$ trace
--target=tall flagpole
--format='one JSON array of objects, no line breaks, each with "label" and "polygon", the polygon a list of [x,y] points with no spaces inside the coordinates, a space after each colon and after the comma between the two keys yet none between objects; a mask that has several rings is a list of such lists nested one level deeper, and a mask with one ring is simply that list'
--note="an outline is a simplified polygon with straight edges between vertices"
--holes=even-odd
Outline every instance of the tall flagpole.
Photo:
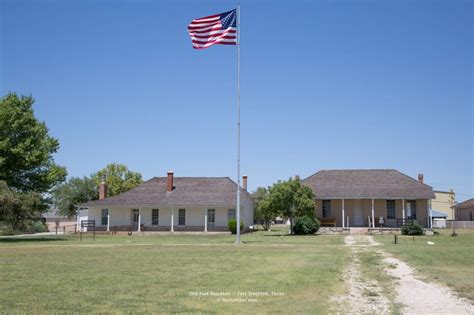
[{"label": "tall flagpole", "polygon": [[237,131],[238,135],[237,144],[237,190],[236,223],[236,244],[240,244],[240,232],[241,234],[240,227],[240,3],[237,9],[237,117]]}]

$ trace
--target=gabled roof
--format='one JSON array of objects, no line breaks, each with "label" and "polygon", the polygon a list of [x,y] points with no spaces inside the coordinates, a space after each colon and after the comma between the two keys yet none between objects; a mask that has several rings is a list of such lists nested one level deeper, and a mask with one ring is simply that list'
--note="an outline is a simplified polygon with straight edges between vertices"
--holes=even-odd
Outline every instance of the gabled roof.
[{"label": "gabled roof", "polygon": [[465,201],[454,206],[455,209],[470,209],[468,208],[474,209],[474,198],[473,198]]},{"label": "gabled roof", "polygon": [[[135,207],[142,206],[211,206],[235,206],[236,202],[236,194],[237,184],[228,177],[174,177],[173,181],[174,187],[173,192],[167,192],[167,177],[155,177],[128,191],[118,195],[100,200],[91,201],[77,206],[84,206],[88,207],[97,206],[112,206]],[[250,194],[241,188],[241,196],[252,198]]]},{"label": "gabled roof", "polygon": [[404,174],[392,169],[358,169],[356,170],[322,170],[307,178],[302,181],[303,184],[313,189],[317,199],[342,198],[372,198],[376,199],[381,198],[431,199],[436,198],[432,188]]}]

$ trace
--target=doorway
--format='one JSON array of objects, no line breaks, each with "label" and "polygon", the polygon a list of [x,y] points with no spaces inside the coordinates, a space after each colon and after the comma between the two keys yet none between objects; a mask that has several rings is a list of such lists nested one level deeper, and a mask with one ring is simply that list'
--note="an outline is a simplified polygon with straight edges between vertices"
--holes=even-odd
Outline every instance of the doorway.
[{"label": "doorway", "polygon": [[364,226],[364,221],[363,206],[362,201],[361,199],[358,199],[354,200],[354,226],[356,227],[360,227]]},{"label": "doorway", "polygon": [[134,230],[138,229],[139,217],[139,209],[132,209],[131,212],[131,224],[130,224],[133,230]]},{"label": "doorway", "polygon": [[215,226],[215,209],[208,209],[208,217],[207,215],[208,220],[207,224],[208,230],[214,230]]}]

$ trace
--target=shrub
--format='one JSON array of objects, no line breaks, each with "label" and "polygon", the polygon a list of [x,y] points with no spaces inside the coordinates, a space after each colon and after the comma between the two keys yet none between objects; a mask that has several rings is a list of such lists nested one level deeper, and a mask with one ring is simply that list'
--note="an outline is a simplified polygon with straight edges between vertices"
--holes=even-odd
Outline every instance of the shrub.
[{"label": "shrub", "polygon": [[401,230],[401,234],[404,235],[423,235],[424,233],[422,226],[415,222],[414,222],[411,224],[402,226]]},{"label": "shrub", "polygon": [[13,229],[13,227],[9,224],[7,224],[0,222],[0,235],[14,235],[19,233]]},{"label": "shrub", "polygon": [[47,232],[47,226],[41,221],[37,221],[33,223],[29,226],[29,232],[32,233],[38,233]]},{"label": "shrub", "polygon": [[320,222],[316,219],[313,217],[307,216],[303,216],[301,217],[296,217],[293,226],[293,233],[297,235],[308,235],[313,234],[317,232],[320,226]]},{"label": "shrub", "polygon": [[[236,232],[237,228],[236,219],[230,219],[228,222],[228,228],[231,232],[232,234],[236,234],[237,230]],[[244,228],[244,224],[242,220],[241,220],[240,225],[240,229],[242,232]]]}]

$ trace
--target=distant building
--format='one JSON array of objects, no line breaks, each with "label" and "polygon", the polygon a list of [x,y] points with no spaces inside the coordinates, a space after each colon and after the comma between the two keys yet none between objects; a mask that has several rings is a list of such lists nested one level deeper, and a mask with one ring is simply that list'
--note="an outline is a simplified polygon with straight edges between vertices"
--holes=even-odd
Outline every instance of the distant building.
[{"label": "distant building", "polygon": [[[107,185],[102,182],[99,188],[99,200],[87,202],[78,206],[88,209],[87,217],[89,221],[94,220],[98,230],[111,230],[116,228],[120,230],[151,231],[228,231],[228,220],[236,218],[236,198],[237,184],[228,177],[174,177],[174,173],[170,171],[166,177],[155,177],[128,191],[112,197],[107,197],[108,193]],[[240,187],[241,204],[240,214],[246,230],[253,224],[254,212],[254,199],[247,190],[247,176],[243,176],[243,187]]]},{"label": "distant building", "polygon": [[452,189],[449,191],[434,191],[435,195],[435,199],[431,200],[432,205],[432,209],[441,212],[445,213],[447,215],[446,219],[449,220],[453,220],[453,211],[452,207],[454,206],[455,197],[455,193]]},{"label": "distant building", "polygon": [[456,220],[459,221],[474,221],[474,198],[472,198],[456,205],[454,208],[455,208],[455,212]]},{"label": "distant building", "polygon": [[74,229],[76,222],[76,217],[68,217],[60,214],[59,210],[52,208],[54,209],[49,209],[47,212],[42,214],[42,218],[46,224],[48,228],[49,231],[55,231],[56,227],[56,225],[61,232],[64,226],[69,231]]},{"label": "distant building", "polygon": [[302,184],[311,188],[316,196],[316,215],[323,225],[331,225],[337,227],[377,227],[381,226],[388,227],[397,227],[407,221],[414,220],[426,227],[430,227],[429,215],[430,211],[430,202],[435,196],[432,188],[424,183],[422,174],[418,174],[418,180],[392,169],[368,169],[364,170],[322,170],[303,180]]}]

